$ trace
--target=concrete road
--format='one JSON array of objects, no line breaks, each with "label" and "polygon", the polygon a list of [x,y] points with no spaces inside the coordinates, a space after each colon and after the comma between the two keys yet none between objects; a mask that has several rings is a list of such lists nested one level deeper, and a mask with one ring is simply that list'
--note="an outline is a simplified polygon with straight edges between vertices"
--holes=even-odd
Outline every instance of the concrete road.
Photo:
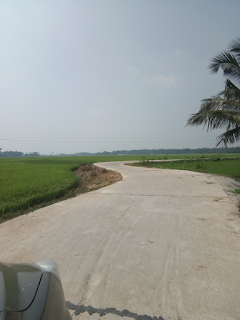
[{"label": "concrete road", "polygon": [[122,162],[97,164],[108,169],[119,171],[123,176],[123,180],[115,184],[44,208],[4,223],[0,225],[0,260],[7,262],[28,262],[47,259],[55,260],[59,266],[66,299],[74,319],[125,319],[162,319],[183,319],[240,320],[240,225],[236,207],[213,176],[185,171],[148,169],[124,166]]}]

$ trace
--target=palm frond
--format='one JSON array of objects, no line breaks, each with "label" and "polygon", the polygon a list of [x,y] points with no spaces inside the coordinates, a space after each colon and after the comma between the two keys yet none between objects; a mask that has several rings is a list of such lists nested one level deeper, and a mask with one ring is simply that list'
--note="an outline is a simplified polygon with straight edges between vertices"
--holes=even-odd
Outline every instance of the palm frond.
[{"label": "palm frond", "polygon": [[201,111],[216,110],[225,110],[240,111],[240,102],[237,100],[233,99],[231,100],[223,98],[219,95],[218,95],[208,99],[203,99],[202,102],[199,112]]},{"label": "palm frond", "polygon": [[220,128],[225,128],[225,132],[217,138],[217,147],[220,143],[224,143],[226,147],[228,143],[232,144],[240,140],[240,89],[231,80],[237,81],[240,84],[240,38],[237,38],[230,43],[229,51],[221,52],[213,59],[209,66],[210,72],[214,73],[218,72],[220,68],[223,70],[223,74],[229,78],[225,83],[225,89],[217,95],[210,98],[202,100],[200,108],[198,112],[191,115],[187,121],[186,126],[193,126],[197,127],[203,124],[203,127],[207,126],[207,130],[219,129]]},{"label": "palm frond", "polygon": [[187,126],[193,126],[197,127],[201,125],[203,125],[203,127],[207,126],[207,130],[211,130],[226,127],[229,129],[236,127],[236,124],[240,124],[240,115],[238,111],[233,111],[213,110],[203,110],[191,115],[187,122]]},{"label": "palm frond", "polygon": [[229,46],[229,51],[232,52],[238,61],[239,65],[240,63],[240,38],[235,38],[237,39],[232,40]]},{"label": "palm frond", "polygon": [[217,142],[216,146],[220,145],[222,142],[226,147],[228,143],[229,144],[232,144],[240,140],[240,127],[236,126],[236,127],[230,130],[228,130],[224,133],[217,137]]},{"label": "palm frond", "polygon": [[227,79],[225,83],[225,90],[221,91],[218,95],[220,96],[222,95],[225,99],[230,100],[235,100],[233,99],[240,101],[240,89],[235,85],[228,79]]},{"label": "palm frond", "polygon": [[214,73],[218,72],[218,71],[220,67],[223,71],[224,76],[227,76],[232,79],[236,81],[240,82],[240,66],[234,55],[229,52],[220,52],[216,57],[212,59],[212,61],[209,66],[210,72],[214,74]]}]

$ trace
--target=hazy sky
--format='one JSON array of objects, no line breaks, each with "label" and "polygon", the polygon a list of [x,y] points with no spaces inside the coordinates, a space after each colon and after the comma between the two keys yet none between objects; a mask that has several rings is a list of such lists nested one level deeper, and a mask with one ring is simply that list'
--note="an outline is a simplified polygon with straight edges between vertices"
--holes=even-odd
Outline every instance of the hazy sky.
[{"label": "hazy sky", "polygon": [[239,36],[240,24],[239,16],[240,6],[239,0],[117,0],[0,0],[0,9],[0,147],[4,150],[16,150],[24,152],[57,153],[94,152],[137,149],[187,148],[215,147],[215,137],[224,131],[215,131],[207,133],[206,129],[185,127],[189,115],[198,111],[202,99],[212,97],[224,88],[224,79],[221,71],[216,75],[209,75],[208,65],[211,59],[219,52],[226,49],[230,41]]}]

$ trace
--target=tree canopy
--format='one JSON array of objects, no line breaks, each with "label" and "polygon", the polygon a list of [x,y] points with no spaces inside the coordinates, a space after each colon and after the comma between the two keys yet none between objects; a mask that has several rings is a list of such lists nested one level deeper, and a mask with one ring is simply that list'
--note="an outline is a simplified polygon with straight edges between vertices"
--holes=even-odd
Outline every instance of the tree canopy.
[{"label": "tree canopy", "polygon": [[226,146],[228,144],[232,144],[240,140],[240,90],[238,86],[240,83],[240,37],[231,42],[227,51],[221,52],[213,58],[209,66],[210,71],[212,74],[217,73],[221,68],[224,76],[228,77],[225,82],[225,89],[216,95],[210,98],[202,100],[202,103],[200,109],[197,113],[191,115],[187,122],[187,125],[196,127],[201,125],[206,126],[208,130],[223,128],[227,131],[217,137],[217,146],[222,143]]}]

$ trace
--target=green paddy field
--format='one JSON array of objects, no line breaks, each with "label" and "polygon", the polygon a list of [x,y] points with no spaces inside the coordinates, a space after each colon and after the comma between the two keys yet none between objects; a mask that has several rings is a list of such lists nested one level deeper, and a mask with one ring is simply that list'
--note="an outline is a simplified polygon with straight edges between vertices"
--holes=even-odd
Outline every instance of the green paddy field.
[{"label": "green paddy field", "polygon": [[178,161],[172,161],[167,160],[164,162],[150,162],[144,159],[139,163],[134,165],[138,166],[153,167],[163,169],[172,169],[185,170],[199,172],[216,174],[230,177],[239,180],[240,178],[240,156],[236,156],[231,155],[226,158],[226,157],[221,156],[221,158],[217,155],[208,155],[205,157],[202,156],[198,157],[191,156],[193,157],[186,156]]},{"label": "green paddy field", "polygon": [[[52,157],[14,158],[0,158],[0,222],[57,201],[71,197],[76,193],[81,184],[81,180],[75,176],[74,171],[84,164],[88,164],[98,162],[133,160],[141,161],[137,164],[150,167],[178,169],[214,173],[240,179],[240,154],[208,155],[199,155],[155,155],[139,156],[135,155],[103,156],[86,156]],[[181,161],[174,162],[154,163],[149,162],[146,160],[168,160],[170,159],[181,159]],[[227,156],[232,159],[222,159]]]}]

